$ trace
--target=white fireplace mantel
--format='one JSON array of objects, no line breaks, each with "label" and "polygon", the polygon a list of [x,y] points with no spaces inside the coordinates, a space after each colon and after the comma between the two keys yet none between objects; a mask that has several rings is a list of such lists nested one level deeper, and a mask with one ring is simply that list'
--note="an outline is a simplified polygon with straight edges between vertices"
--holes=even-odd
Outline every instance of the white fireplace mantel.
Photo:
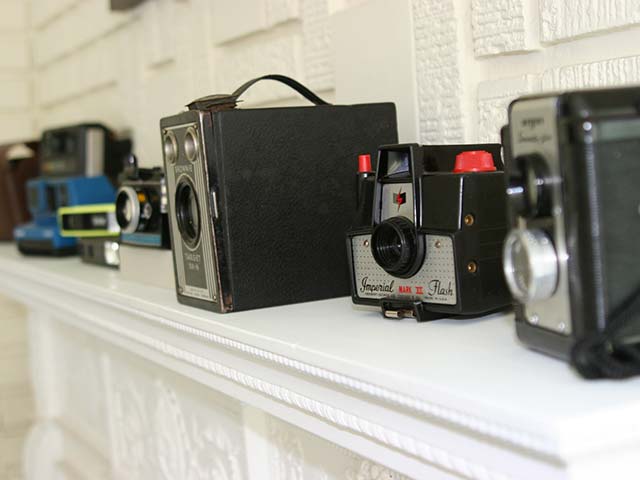
[{"label": "white fireplace mantel", "polygon": [[69,478],[264,479],[383,479],[408,477],[419,479],[574,479],[625,478],[640,468],[640,380],[583,382],[563,363],[525,349],[515,339],[512,314],[462,321],[448,320],[419,324],[412,320],[385,321],[377,311],[354,308],[348,298],[222,315],[178,305],[173,291],[123,281],[118,271],[82,264],[78,258],[23,258],[9,244],[0,246],[0,291],[24,302],[29,308],[31,361],[38,419],[27,444],[25,463],[29,479]]}]

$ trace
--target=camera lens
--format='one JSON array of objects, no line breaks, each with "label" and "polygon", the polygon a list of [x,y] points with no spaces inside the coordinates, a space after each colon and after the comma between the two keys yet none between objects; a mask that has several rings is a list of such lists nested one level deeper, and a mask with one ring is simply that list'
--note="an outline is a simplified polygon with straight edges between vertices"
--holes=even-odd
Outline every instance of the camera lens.
[{"label": "camera lens", "polygon": [[178,157],[178,150],[177,143],[175,135],[172,131],[167,131],[163,138],[163,149],[166,160],[171,164],[175,163]]},{"label": "camera lens", "polygon": [[503,255],[504,261],[504,271],[507,283],[514,297],[521,302],[526,303],[537,300],[542,300],[550,297],[556,289],[558,277],[558,270],[557,255],[553,244],[547,233],[539,229],[523,230],[517,229],[510,232],[505,242]]},{"label": "camera lens", "polygon": [[185,243],[190,247],[194,248],[198,242],[200,234],[200,218],[199,205],[195,189],[190,181],[185,179],[181,180],[176,190],[176,199],[175,203],[178,228]]},{"label": "camera lens", "polygon": [[197,133],[193,128],[189,128],[186,132],[184,142],[184,148],[186,156],[189,161],[195,161],[197,157],[198,149]]},{"label": "camera lens", "polygon": [[116,214],[116,219],[123,233],[134,233],[138,227],[140,219],[140,204],[138,200],[136,191],[130,187],[121,187],[117,193],[115,206]]},{"label": "camera lens", "polygon": [[389,274],[400,277],[408,277],[416,273],[420,266],[424,255],[424,242],[423,237],[418,235],[414,224],[407,218],[398,216],[387,219],[376,226],[373,232],[371,242],[372,253],[377,263]]},{"label": "camera lens", "polygon": [[507,189],[510,204],[517,214],[530,218],[547,216],[551,215],[551,179],[548,167],[543,157],[537,154],[520,155],[514,159],[512,170],[509,177],[509,185]]}]

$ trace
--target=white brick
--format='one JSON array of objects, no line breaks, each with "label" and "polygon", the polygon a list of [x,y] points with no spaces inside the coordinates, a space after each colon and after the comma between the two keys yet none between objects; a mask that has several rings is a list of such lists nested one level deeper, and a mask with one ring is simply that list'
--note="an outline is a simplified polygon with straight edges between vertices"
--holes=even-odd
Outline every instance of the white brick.
[{"label": "white brick", "polygon": [[[251,78],[270,73],[278,73],[298,78],[302,78],[301,57],[301,37],[297,34],[286,34],[288,35],[264,38],[260,36],[256,36],[241,42],[236,42],[219,49],[216,58],[216,87],[219,92],[230,92]],[[243,96],[243,100],[255,103],[262,103],[293,96],[292,90],[271,81],[267,81],[253,87]]]},{"label": "white brick", "polygon": [[15,30],[22,30],[28,28],[27,15],[27,6],[25,0],[3,0],[1,5],[2,13],[0,16],[0,31]]},{"label": "white brick", "polygon": [[540,0],[541,30],[542,40],[546,42],[556,42],[591,33],[640,23],[640,6],[637,0]]},{"label": "white brick", "polygon": [[5,143],[19,140],[30,139],[34,135],[33,120],[30,112],[18,112],[3,114],[0,113],[0,143]]},{"label": "white brick", "polygon": [[532,50],[537,47],[537,22],[530,4],[530,0],[472,0],[472,27],[474,50],[476,56],[494,55],[502,53]]},{"label": "white brick", "polygon": [[457,19],[453,0],[413,0],[418,92],[418,102],[421,138],[422,143],[463,142],[465,137],[463,111],[461,100],[462,85],[459,60],[460,41],[457,36]]},{"label": "white brick", "polygon": [[31,21],[34,26],[41,27],[55,18],[62,15],[82,0],[31,0],[31,5],[30,10],[32,13]]},{"label": "white brick", "polygon": [[[299,18],[300,14],[298,4],[298,0],[266,0],[265,7],[265,15],[267,27],[271,27],[283,22]],[[324,3],[324,0],[317,0],[316,3]]]},{"label": "white brick", "polygon": [[0,70],[4,70],[27,69],[29,66],[29,59],[27,38],[25,34],[21,33],[0,33]]},{"label": "white brick", "polygon": [[560,67],[544,71],[542,89],[547,90],[560,90],[589,87],[599,87],[617,85],[635,84],[640,83],[640,56],[624,57],[601,61]]},{"label": "white brick", "polygon": [[524,75],[519,77],[503,78],[503,79],[481,82],[478,87],[478,119],[479,127],[478,140],[481,142],[500,142],[500,128],[507,123],[507,108],[510,102],[517,97],[540,90],[540,77],[533,75]]},{"label": "white brick", "polygon": [[57,17],[41,29],[35,37],[34,44],[34,62],[38,65],[49,63],[55,59],[68,54],[106,35],[115,29],[133,18],[130,14],[109,12],[108,2],[100,0],[83,0],[80,4],[72,6],[64,15]]},{"label": "white brick", "polygon": [[213,20],[212,28],[214,43],[219,44],[265,29],[267,25],[265,0],[212,0],[213,6],[212,12]]},{"label": "white brick", "polygon": [[303,56],[305,81],[310,88],[318,90],[326,90],[334,87],[333,54],[331,38],[331,32],[329,26],[329,9],[328,0],[302,0],[303,34]]}]

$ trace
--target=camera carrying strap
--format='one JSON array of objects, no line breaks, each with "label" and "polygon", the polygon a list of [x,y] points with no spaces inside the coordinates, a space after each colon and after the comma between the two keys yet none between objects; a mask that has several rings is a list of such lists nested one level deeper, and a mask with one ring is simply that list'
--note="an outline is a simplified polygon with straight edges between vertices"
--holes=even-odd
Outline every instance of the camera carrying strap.
[{"label": "camera carrying strap", "polygon": [[606,378],[619,379],[628,378],[640,374],[640,287],[612,313],[606,328],[601,333],[586,338],[576,344],[571,353],[571,363],[582,376],[589,379]]},{"label": "camera carrying strap", "polygon": [[236,107],[240,97],[252,86],[262,80],[273,80],[285,84],[315,105],[331,105],[321,98],[301,83],[287,76],[278,74],[269,74],[249,80],[239,87],[231,94],[217,94],[199,98],[187,105],[190,110],[198,110],[219,111],[232,109]]}]

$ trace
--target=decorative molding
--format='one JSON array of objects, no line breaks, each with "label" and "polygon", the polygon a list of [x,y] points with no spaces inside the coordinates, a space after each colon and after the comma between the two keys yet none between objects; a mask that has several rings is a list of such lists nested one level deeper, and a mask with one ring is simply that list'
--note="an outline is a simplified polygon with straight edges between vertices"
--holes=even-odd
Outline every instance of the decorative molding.
[{"label": "decorative molding", "polygon": [[[144,346],[158,351],[170,357],[190,364],[210,373],[226,379],[254,391],[324,420],[341,429],[346,430],[392,448],[470,480],[509,480],[509,476],[493,470],[486,466],[452,453],[380,424],[320,401],[298,393],[292,390],[261,379],[220,363],[169,344],[161,340],[100,319],[94,316],[84,316],[83,318],[120,337],[132,340]],[[83,317],[76,312],[76,317]],[[176,478],[190,478],[177,476]]]},{"label": "decorative molding", "polygon": [[[92,302],[97,302],[119,311],[124,311],[135,316],[229,349],[244,353],[264,361],[313,377],[391,405],[404,408],[424,416],[436,419],[476,433],[544,455],[553,456],[553,445],[542,436],[484,419],[476,415],[419,399],[393,390],[319,367],[206,331],[138,309],[116,302],[86,290],[87,286],[79,282],[73,294]],[[48,289],[55,289],[67,293],[66,289],[42,275],[33,277],[23,275],[33,289],[33,283],[38,282]],[[94,315],[87,319],[93,323],[99,324],[108,330],[114,327],[110,322],[99,321]],[[77,316],[78,312],[63,302],[55,295],[56,304]],[[150,343],[161,343],[167,348],[172,347],[148,336]],[[192,361],[195,365],[200,366],[196,361]],[[6,286],[13,289],[13,285]],[[193,355],[185,351],[186,355]],[[138,334],[130,331],[134,335]]]},{"label": "decorative molding", "polygon": [[268,427],[268,433],[270,441],[275,447],[272,457],[270,455],[271,470],[274,478],[282,480],[305,480],[304,469],[305,461],[303,447],[301,439],[289,428],[283,428],[279,421],[269,417],[267,421]]},{"label": "decorative molding", "polygon": [[409,478],[394,471],[366,459],[362,459],[357,466],[355,470],[349,469],[346,473],[347,480],[410,480]]},{"label": "decorative molding", "polygon": [[124,478],[136,479],[155,478],[165,479],[204,480],[208,479],[241,480],[244,476],[244,450],[221,425],[211,422],[201,422],[192,411],[183,408],[175,390],[158,378],[148,386],[131,378],[116,378],[111,373],[110,361],[106,358],[102,364],[106,372],[110,422],[112,441],[112,457],[115,471]]}]

